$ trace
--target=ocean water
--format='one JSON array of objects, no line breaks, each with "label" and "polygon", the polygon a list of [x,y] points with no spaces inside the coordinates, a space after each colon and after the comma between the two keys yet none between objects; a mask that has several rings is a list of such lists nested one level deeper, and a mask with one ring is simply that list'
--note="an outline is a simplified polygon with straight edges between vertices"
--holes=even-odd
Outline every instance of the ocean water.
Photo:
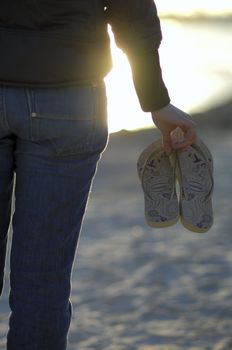
[{"label": "ocean water", "polygon": [[213,15],[227,15],[232,13],[231,1],[229,0],[211,1],[213,0],[189,0],[185,1],[181,0],[155,0],[156,5],[158,9],[159,14],[162,15],[172,14],[179,15],[192,15],[202,13],[200,14]]},{"label": "ocean water", "polygon": [[[189,113],[201,112],[226,101],[232,97],[232,34],[232,17],[189,17],[173,16],[161,18],[161,22],[163,37],[160,49],[160,55],[163,77],[167,87],[173,104]],[[106,80],[108,95],[108,104],[109,126],[110,132],[114,132],[122,129],[137,129],[152,126],[150,113],[143,113],[139,105],[137,97],[135,93],[132,81],[130,67],[124,54],[116,47],[111,33],[112,41],[112,50],[114,62],[114,67],[111,73],[107,76]]]}]

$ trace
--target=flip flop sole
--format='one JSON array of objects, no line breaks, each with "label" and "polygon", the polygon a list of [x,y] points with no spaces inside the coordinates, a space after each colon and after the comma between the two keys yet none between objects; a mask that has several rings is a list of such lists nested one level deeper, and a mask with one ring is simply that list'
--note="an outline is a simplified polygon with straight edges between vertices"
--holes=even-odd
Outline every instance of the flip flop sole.
[{"label": "flip flop sole", "polygon": [[199,137],[195,143],[190,146],[187,150],[181,151],[177,151],[178,160],[177,175],[178,183],[179,181],[181,190],[180,197],[180,219],[184,227],[191,231],[202,233],[209,231],[213,224],[213,213],[211,193],[213,188],[213,160],[212,155],[208,148]]},{"label": "flip flop sole", "polygon": [[154,228],[163,228],[175,225],[179,220],[179,214],[177,217],[171,220],[163,222],[157,223],[150,221],[146,220],[148,225]]},{"label": "flip flop sole", "polygon": [[161,228],[170,226],[176,223],[179,218],[179,211],[178,202],[175,189],[175,182],[174,171],[170,163],[169,158],[164,152],[161,140],[159,139],[148,146],[141,154],[138,160],[137,165],[138,174],[144,191],[145,209],[145,215],[148,225],[152,227]]}]

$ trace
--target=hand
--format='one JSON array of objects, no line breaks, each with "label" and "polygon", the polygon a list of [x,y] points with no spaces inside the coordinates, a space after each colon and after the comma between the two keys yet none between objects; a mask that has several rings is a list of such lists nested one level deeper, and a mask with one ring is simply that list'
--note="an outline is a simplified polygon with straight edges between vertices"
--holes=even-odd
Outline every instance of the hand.
[{"label": "hand", "polygon": [[[159,110],[152,112],[152,118],[155,124],[162,134],[163,143],[164,149],[167,155],[170,155],[173,150],[178,149],[185,149],[189,146],[195,141],[196,135],[196,124],[193,120],[190,115],[177,108],[171,104],[170,104]],[[172,137],[172,132],[178,127],[183,131],[183,135],[182,139],[176,140]]]}]

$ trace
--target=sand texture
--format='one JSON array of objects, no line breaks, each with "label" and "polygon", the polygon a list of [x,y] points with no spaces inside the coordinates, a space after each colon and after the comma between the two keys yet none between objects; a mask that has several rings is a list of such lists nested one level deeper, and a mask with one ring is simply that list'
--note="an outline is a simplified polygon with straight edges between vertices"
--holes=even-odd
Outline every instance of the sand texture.
[{"label": "sand texture", "polygon": [[[213,200],[214,210],[214,227],[206,234],[192,233],[183,228],[180,223],[166,229],[152,229],[147,226],[144,219],[144,208],[143,195],[136,171],[136,161],[141,151],[151,142],[159,137],[157,130],[146,130],[138,132],[123,132],[111,135],[109,144],[99,165],[98,173],[93,186],[73,272],[72,291],[73,317],[69,337],[69,350],[232,350],[232,344],[232,168],[232,130],[226,127],[231,124],[232,115],[219,123],[216,112],[211,119],[207,116],[199,124],[199,134],[213,153],[215,170],[215,187]],[[9,310],[7,303],[9,268],[7,264],[7,278],[0,306],[0,350],[4,350]]]}]

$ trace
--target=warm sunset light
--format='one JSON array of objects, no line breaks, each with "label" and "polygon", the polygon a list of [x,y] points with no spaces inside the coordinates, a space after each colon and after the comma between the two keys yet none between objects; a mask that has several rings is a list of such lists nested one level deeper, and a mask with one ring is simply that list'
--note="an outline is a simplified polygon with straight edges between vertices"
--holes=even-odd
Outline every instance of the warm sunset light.
[{"label": "warm sunset light", "polygon": [[125,55],[122,51],[117,48],[111,33],[111,47],[114,63],[114,67],[112,71],[105,80],[107,87],[108,104],[109,126],[110,133],[124,129],[128,129],[128,130],[150,126],[152,125],[151,118],[149,113],[143,113],[140,108],[138,100],[134,88],[129,64]]},{"label": "warm sunset light", "polygon": [[193,1],[189,0],[185,1],[181,0],[156,0],[155,2],[158,8],[159,14],[165,14],[169,13],[173,14],[186,14],[203,13],[215,15],[232,13],[231,4],[229,0],[211,1],[213,0],[195,0]]},{"label": "warm sunset light", "polygon": [[[232,86],[230,77],[232,73],[231,63],[232,59],[232,53],[229,49],[232,45],[231,34],[232,25],[228,20],[223,26],[221,20],[207,21],[207,20],[195,22],[161,18],[163,40],[159,51],[164,80],[168,88],[172,103],[190,113],[207,109],[210,105],[217,104],[229,97]],[[137,129],[152,126],[150,113],[142,113],[134,88],[129,64],[125,55],[115,45],[112,33],[110,31],[114,68],[106,79],[108,99],[109,131],[114,132],[123,129]],[[159,13],[164,14],[170,13],[174,16],[199,13],[219,15],[231,13],[227,0],[214,1],[204,0],[187,1],[157,0],[156,2]]]}]

